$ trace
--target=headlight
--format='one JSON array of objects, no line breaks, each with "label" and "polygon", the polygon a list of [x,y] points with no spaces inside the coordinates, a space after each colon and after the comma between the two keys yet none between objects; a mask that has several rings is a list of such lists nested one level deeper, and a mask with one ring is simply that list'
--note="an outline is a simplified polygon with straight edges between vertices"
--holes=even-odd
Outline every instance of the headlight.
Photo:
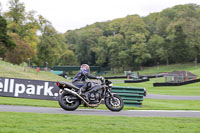
[{"label": "headlight", "polygon": [[112,85],[114,84],[109,84],[110,87],[114,86]]}]

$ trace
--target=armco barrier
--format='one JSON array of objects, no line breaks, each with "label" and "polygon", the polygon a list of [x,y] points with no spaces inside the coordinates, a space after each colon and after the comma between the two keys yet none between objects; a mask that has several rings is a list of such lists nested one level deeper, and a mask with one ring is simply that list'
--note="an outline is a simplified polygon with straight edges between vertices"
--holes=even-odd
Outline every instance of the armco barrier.
[{"label": "armco barrier", "polygon": [[164,77],[164,74],[155,74],[153,75],[140,75],[140,78],[145,78],[143,77],[148,78],[153,78]]},{"label": "armco barrier", "polygon": [[132,80],[124,80],[124,83],[139,83],[149,81],[149,78],[147,78],[145,79]]},{"label": "armco barrier", "polygon": [[146,90],[145,88],[135,87],[127,87],[113,86],[112,91],[113,93],[117,93],[123,100],[125,105],[130,106],[137,106],[141,107],[142,106],[143,96],[146,95]]},{"label": "armco barrier", "polygon": [[103,77],[106,79],[118,79],[127,78],[127,76],[112,76],[108,77]]}]

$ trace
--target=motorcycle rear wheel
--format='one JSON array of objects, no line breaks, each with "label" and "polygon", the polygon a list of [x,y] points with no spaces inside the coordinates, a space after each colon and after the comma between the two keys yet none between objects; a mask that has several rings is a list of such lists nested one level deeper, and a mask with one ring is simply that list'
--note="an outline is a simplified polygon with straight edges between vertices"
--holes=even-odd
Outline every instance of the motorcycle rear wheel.
[{"label": "motorcycle rear wheel", "polygon": [[59,96],[58,100],[60,107],[67,111],[71,111],[75,110],[79,107],[80,103],[80,100],[70,100],[70,97],[74,96],[73,95],[66,92],[64,92]]},{"label": "motorcycle rear wheel", "polygon": [[120,96],[116,94],[113,95],[114,100],[110,97],[105,98],[105,104],[108,109],[112,111],[118,112],[122,110],[124,106],[124,103]]}]

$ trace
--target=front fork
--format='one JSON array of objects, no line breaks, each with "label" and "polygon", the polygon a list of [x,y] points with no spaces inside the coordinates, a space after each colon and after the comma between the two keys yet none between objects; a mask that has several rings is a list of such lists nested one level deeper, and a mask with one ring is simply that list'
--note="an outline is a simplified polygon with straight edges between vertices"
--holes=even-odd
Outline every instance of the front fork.
[{"label": "front fork", "polygon": [[108,90],[104,93],[106,93],[105,96],[107,97],[111,97],[114,102],[115,102],[115,100],[113,94],[110,89],[106,89]]}]

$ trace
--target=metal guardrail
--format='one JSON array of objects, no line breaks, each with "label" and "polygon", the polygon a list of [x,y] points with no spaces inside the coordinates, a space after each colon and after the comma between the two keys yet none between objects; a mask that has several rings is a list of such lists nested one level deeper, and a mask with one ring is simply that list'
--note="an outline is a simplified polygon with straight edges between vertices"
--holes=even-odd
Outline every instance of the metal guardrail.
[{"label": "metal guardrail", "polygon": [[145,88],[135,87],[125,87],[117,86],[113,86],[112,91],[113,93],[117,93],[123,100],[125,105],[130,106],[136,106],[140,107],[142,106],[143,96],[146,96],[146,90]]}]

